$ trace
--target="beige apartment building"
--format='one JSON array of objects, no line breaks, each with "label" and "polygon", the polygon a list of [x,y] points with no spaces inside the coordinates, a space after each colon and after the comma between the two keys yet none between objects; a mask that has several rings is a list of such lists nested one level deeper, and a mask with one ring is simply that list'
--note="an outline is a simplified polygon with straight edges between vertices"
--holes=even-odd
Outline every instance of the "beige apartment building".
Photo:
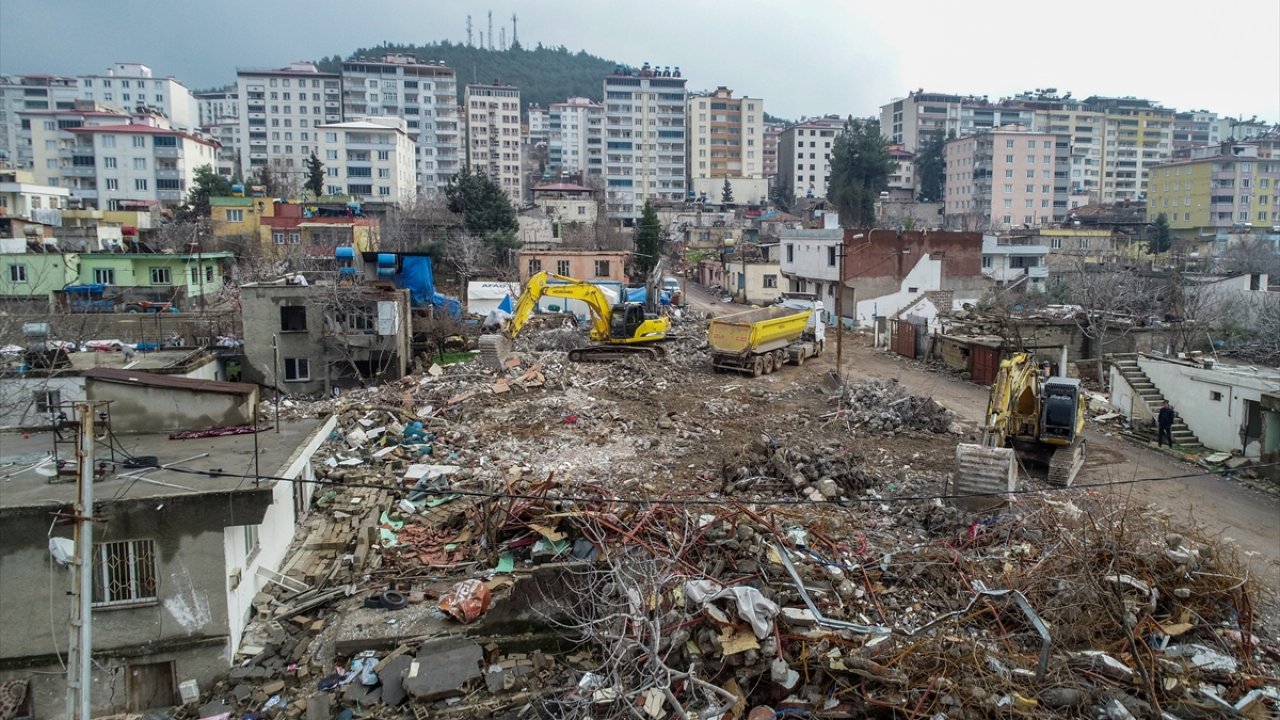
[{"label": "beige apartment building", "polygon": [[521,105],[519,88],[509,85],[467,84],[464,94],[464,105],[466,116],[466,163],[470,171],[487,175],[501,186],[515,204],[522,205],[524,194],[521,156],[522,150]]},{"label": "beige apartment building", "polygon": [[729,182],[735,203],[742,204],[757,202],[767,198],[768,189],[764,169],[764,141],[763,100],[756,98],[734,97],[731,89],[722,86],[710,93],[691,95],[687,100],[689,188],[696,198],[718,204],[722,199],[725,180]]},{"label": "beige apartment building", "polygon": [[999,230],[1012,228],[1044,226],[1064,220],[1068,209],[1070,153],[1068,137],[1009,126],[950,141],[946,147],[946,170],[944,215],[947,227],[974,230]]}]

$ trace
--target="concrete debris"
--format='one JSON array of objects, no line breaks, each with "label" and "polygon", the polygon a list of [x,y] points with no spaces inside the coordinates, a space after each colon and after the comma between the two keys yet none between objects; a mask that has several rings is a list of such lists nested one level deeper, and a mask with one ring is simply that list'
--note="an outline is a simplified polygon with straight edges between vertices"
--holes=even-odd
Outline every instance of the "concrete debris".
[{"label": "concrete debris", "polygon": [[712,373],[706,356],[706,319],[689,312],[675,321],[663,362],[570,363],[565,350],[587,344],[576,327],[526,331],[511,352],[495,347],[494,364],[422,365],[422,373],[334,398],[281,403],[281,416],[336,416],[337,426],[313,463],[320,483],[279,577],[253,599],[254,618],[227,677],[179,712],[179,720],[222,714],[278,720],[376,718],[727,717],[1151,717],[1183,707],[1226,707],[1251,718],[1277,713],[1279,647],[1252,619],[1254,584],[1221,539],[1150,512],[1117,512],[1111,497],[1071,489],[1069,498],[1028,495],[990,512],[971,512],[930,500],[946,488],[960,425],[954,412],[893,382],[821,382],[832,362],[827,358],[747,383]]}]

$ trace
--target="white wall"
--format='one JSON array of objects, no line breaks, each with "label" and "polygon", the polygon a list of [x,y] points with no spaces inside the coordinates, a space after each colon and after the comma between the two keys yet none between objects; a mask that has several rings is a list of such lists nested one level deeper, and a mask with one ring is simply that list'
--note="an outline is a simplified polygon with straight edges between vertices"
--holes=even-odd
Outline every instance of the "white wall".
[{"label": "white wall", "polygon": [[[837,254],[843,239],[843,230],[807,230],[781,234],[780,243],[780,265],[783,273],[812,280],[827,281],[837,281],[839,277],[839,258],[834,265],[829,262],[830,258],[828,248],[833,247],[837,248]],[[787,245],[793,246],[793,252],[789,261]]]},{"label": "white wall", "polygon": [[[906,275],[896,292],[874,298],[859,298],[857,304],[857,321],[859,325],[868,326],[872,325],[875,317],[887,317],[895,315],[903,308],[917,299],[923,292],[941,290],[942,262],[925,254]],[[908,288],[916,288],[917,292],[909,292]]]},{"label": "white wall", "polygon": [[29,427],[41,424],[48,425],[49,416],[36,413],[35,392],[58,391],[60,402],[82,401],[86,399],[84,377],[77,375],[71,376],[46,378],[26,377],[8,377],[0,380],[0,427]]},{"label": "white wall", "polygon": [[[1204,369],[1167,361],[1139,356],[1139,365],[1163,396],[1167,399],[1184,422],[1206,447],[1222,451],[1242,451],[1240,431],[1247,418],[1244,404],[1244,400],[1259,401],[1266,383],[1265,379],[1247,377],[1215,369]],[[1273,383],[1270,392],[1280,392],[1280,383]],[[1213,400],[1212,392],[1221,393],[1221,400]]]}]

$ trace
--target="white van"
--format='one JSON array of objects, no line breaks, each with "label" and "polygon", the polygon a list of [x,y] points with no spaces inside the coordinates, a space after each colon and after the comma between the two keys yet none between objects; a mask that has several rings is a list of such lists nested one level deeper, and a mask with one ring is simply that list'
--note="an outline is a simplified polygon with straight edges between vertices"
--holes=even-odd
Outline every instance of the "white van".
[{"label": "white van", "polygon": [[662,291],[671,294],[679,292],[681,288],[679,280],[675,277],[667,276],[662,279]]}]

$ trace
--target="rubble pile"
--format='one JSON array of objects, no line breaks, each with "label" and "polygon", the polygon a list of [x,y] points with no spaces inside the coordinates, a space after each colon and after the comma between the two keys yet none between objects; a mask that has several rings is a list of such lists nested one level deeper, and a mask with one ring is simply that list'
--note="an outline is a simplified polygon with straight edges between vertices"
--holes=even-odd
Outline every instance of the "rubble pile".
[{"label": "rubble pile", "polygon": [[833,401],[838,403],[840,409],[830,415],[844,420],[851,427],[877,433],[892,434],[910,430],[959,434],[963,431],[957,426],[955,415],[932,398],[925,398],[911,394],[907,389],[895,380],[886,382],[878,380],[858,383],[847,383]]},{"label": "rubble pile", "polygon": [[781,718],[889,718],[1274,716],[1280,709],[1280,645],[1252,620],[1256,588],[1228,545],[1197,530],[1174,527],[1164,516],[1076,488],[1019,496],[1019,502],[987,513],[969,513],[930,498],[943,493],[954,445],[936,434],[957,432],[953,413],[891,381],[821,386],[799,373],[727,382],[699,361],[698,339],[691,335],[670,348],[668,362],[569,363],[561,350],[524,350],[498,373],[456,364],[334,399],[282,405],[281,414],[336,416],[335,430],[314,461],[322,484],[277,581],[254,599],[254,618],[229,677],[180,712],[183,720],[223,715],[274,720],[380,718]]}]

